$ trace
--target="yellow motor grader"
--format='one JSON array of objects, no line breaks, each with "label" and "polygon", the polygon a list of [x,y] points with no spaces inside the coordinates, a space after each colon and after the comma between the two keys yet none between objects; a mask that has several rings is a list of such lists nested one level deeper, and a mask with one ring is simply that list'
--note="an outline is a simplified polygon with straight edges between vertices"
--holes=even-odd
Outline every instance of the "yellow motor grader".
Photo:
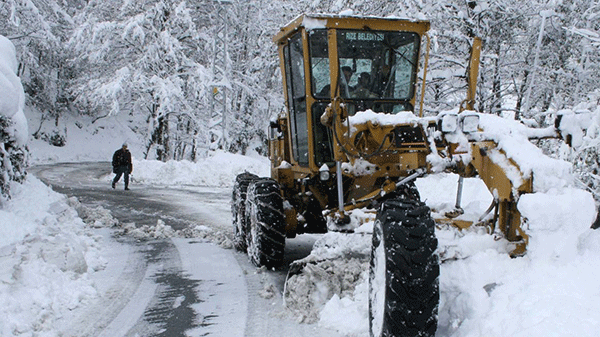
[{"label": "yellow motor grader", "polygon": [[[463,177],[479,176],[494,194],[493,217],[489,224],[493,231],[501,234],[516,247],[511,255],[524,255],[528,238],[521,228],[521,216],[516,206],[519,196],[532,191],[532,179],[523,174],[518,187],[507,175],[507,166],[518,173],[520,168],[508,158],[501,164],[489,156],[490,151],[503,154],[495,142],[479,135],[479,115],[473,111],[481,40],[474,38],[467,77],[468,83],[467,98],[457,112],[424,117],[423,112],[424,90],[430,41],[428,34],[430,22],[391,18],[361,17],[317,14],[300,16],[281,29],[273,39],[278,47],[287,109],[271,122],[269,136],[271,178],[245,173],[239,175],[234,185],[232,207],[236,249],[247,252],[252,262],[258,266],[275,267],[282,263],[286,239],[302,233],[323,233],[329,230],[346,230],[348,222],[348,211],[358,208],[369,208],[376,211],[370,267],[369,319],[371,336],[434,336],[437,326],[439,264],[436,249],[435,224],[429,208],[421,201],[414,183],[416,178],[439,171],[441,162],[445,171],[453,171]],[[472,224],[451,220],[452,215],[449,221],[464,229]]]}]

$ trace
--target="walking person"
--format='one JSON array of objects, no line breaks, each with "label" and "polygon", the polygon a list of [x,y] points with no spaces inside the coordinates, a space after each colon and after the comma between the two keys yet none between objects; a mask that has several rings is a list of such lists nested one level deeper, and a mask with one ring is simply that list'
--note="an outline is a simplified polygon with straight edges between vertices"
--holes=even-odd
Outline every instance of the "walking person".
[{"label": "walking person", "polygon": [[116,175],[112,182],[112,188],[115,189],[117,183],[120,179],[123,174],[124,176],[124,183],[125,185],[124,190],[129,190],[128,186],[129,184],[129,176],[131,173],[133,168],[132,163],[131,154],[128,149],[127,143],[123,143],[122,148],[118,150],[114,153],[112,161],[113,171]]}]

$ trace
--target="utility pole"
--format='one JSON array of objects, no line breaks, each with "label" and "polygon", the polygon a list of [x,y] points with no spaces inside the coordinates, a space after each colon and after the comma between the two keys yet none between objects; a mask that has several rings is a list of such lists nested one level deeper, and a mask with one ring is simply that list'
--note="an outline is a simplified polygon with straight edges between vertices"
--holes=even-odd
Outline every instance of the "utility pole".
[{"label": "utility pole", "polygon": [[215,150],[221,148],[225,145],[226,131],[226,119],[228,106],[227,99],[228,88],[230,89],[229,77],[228,46],[228,26],[227,5],[231,4],[232,0],[213,0],[215,7],[215,28],[212,67],[213,78],[211,83],[210,92],[211,97],[209,130],[210,138],[210,149]]}]

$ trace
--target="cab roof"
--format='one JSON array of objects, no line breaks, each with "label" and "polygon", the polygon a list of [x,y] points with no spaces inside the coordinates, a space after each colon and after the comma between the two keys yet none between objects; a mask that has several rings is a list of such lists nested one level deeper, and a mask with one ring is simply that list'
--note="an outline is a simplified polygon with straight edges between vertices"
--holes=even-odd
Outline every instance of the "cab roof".
[{"label": "cab roof", "polygon": [[329,28],[344,29],[370,30],[377,31],[408,31],[417,33],[423,36],[429,29],[431,23],[427,20],[415,20],[402,18],[348,15],[322,14],[301,14],[281,29],[273,38],[274,43],[284,43],[289,37],[302,28],[307,30],[316,29],[325,29]]}]

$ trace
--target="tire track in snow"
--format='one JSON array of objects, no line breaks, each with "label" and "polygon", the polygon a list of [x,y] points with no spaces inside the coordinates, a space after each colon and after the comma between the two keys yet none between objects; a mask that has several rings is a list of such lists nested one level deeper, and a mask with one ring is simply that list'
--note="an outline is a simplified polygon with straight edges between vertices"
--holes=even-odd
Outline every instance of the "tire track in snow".
[{"label": "tire track in snow", "polygon": [[84,314],[79,317],[76,322],[63,332],[64,336],[98,336],[120,313],[130,301],[139,288],[147,273],[148,265],[144,259],[138,247],[134,250],[129,250],[127,258],[122,271],[109,288],[103,293],[99,294],[99,301],[86,309]]}]

